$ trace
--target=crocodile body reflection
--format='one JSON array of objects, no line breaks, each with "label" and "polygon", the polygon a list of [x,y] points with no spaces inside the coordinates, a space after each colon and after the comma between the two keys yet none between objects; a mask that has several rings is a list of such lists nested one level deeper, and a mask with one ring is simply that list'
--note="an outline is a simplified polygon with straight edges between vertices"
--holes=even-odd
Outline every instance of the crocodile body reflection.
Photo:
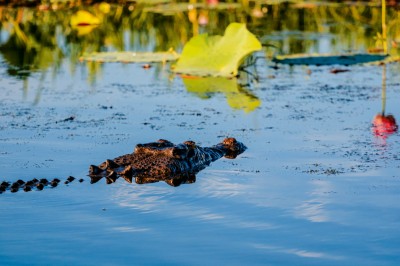
[{"label": "crocodile body reflection", "polygon": [[[89,176],[93,185],[104,177],[107,184],[114,183],[119,177],[123,177],[127,182],[132,183],[134,178],[135,183],[140,184],[151,183],[163,181],[172,186],[178,186],[184,183],[194,183],[196,180],[196,174],[208,166],[214,161],[222,157],[233,159],[246,150],[246,146],[234,138],[226,138],[220,143],[210,147],[202,147],[198,146],[192,141],[187,141],[176,145],[169,141],[165,140],[159,140],[155,142],[137,145],[133,153],[120,156],[112,160],[107,160],[98,166],[92,165],[89,168]],[[13,183],[5,181],[0,183],[0,194],[7,191],[14,193],[20,190],[27,192],[34,190],[38,191],[42,190],[46,187],[57,187],[61,180],[56,178],[52,180],[34,178],[28,181],[19,180]],[[75,177],[69,176],[63,184],[68,184],[74,181]],[[78,181],[83,182],[83,178]]]},{"label": "crocodile body reflection", "polygon": [[183,183],[191,183],[195,182],[195,175],[214,161],[222,157],[233,159],[244,151],[247,147],[233,138],[226,138],[220,143],[211,147],[202,147],[198,146],[192,141],[186,141],[180,144],[175,144],[166,140],[159,140],[155,142],[137,145],[133,153],[120,156],[112,160],[107,160],[98,166],[90,165],[89,174],[92,183],[97,183],[101,178],[105,177],[107,183],[114,183],[118,177],[122,177],[127,181],[131,183],[134,177],[136,183],[140,184],[164,181],[168,184],[174,186],[178,186]]}]

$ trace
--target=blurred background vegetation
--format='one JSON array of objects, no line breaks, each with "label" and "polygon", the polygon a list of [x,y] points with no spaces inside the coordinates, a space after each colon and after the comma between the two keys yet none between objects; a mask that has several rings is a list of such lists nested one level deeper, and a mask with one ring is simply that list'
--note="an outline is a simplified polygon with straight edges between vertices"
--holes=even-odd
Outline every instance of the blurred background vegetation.
[{"label": "blurred background vegetation", "polygon": [[[240,0],[236,1],[200,0],[177,1],[167,0],[140,0],[134,1],[120,0],[112,1],[80,0],[72,1],[42,0],[6,1],[0,0],[0,52],[7,66],[9,75],[24,79],[34,72],[52,69],[57,72],[64,60],[69,60],[73,72],[81,55],[88,52],[109,51],[165,51],[172,48],[179,52],[183,46],[192,36],[205,32],[212,34],[222,34],[227,25],[232,22],[246,22],[249,29],[265,44],[273,44],[276,48],[265,49],[267,56],[277,53],[287,54],[302,53],[340,53],[352,51],[384,52],[387,46],[389,55],[397,56],[399,52],[400,38],[400,13],[398,1],[293,1],[269,0]],[[99,23],[81,22],[76,25],[71,25],[71,19],[80,9],[90,13]],[[97,64],[88,64],[90,71],[96,72]],[[384,10],[381,3],[387,3]],[[385,34],[381,31],[385,27]]]}]

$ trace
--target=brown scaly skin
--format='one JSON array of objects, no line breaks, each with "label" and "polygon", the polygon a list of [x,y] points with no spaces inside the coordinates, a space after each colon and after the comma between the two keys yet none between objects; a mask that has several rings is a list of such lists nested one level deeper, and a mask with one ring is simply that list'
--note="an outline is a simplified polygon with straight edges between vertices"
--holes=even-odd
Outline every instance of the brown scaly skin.
[{"label": "brown scaly skin", "polygon": [[[156,142],[137,145],[133,153],[120,156],[112,160],[107,160],[98,166],[92,165],[89,168],[89,176],[93,184],[105,177],[107,184],[115,182],[117,178],[122,177],[128,182],[132,183],[134,177],[137,184],[151,183],[163,181],[172,186],[178,186],[183,183],[194,183],[196,179],[196,174],[207,166],[212,162],[222,157],[233,159],[246,150],[246,146],[238,141],[234,138],[225,138],[222,142],[211,147],[202,147],[198,146],[192,141],[188,141],[176,145],[169,141],[160,139]],[[13,183],[5,182],[0,183],[0,194],[8,190],[12,192],[16,192],[21,189],[27,192],[33,190],[41,190],[46,187],[55,187],[61,182],[58,178],[51,181],[44,179],[33,179],[26,182],[19,180]],[[67,184],[75,180],[71,175],[64,183]],[[78,181],[83,183],[83,178]]]},{"label": "brown scaly skin", "polygon": [[[224,156],[233,160],[238,155],[245,151],[246,146],[239,142],[234,138],[226,138],[220,143],[211,147],[202,147],[198,146],[192,141],[187,141],[181,144],[176,145],[166,140],[159,140],[155,142],[144,144],[138,144],[133,153],[120,156],[112,160],[108,160],[97,166],[91,165],[89,171],[89,175],[92,179],[92,184],[104,177],[106,178],[108,183],[111,183],[121,176],[130,183],[135,176],[135,183],[141,183],[156,182],[161,180],[171,184],[176,184],[184,182],[194,182],[196,173],[208,166],[212,162]],[[174,182],[167,182],[173,180]],[[181,180],[182,182],[176,181]]]}]

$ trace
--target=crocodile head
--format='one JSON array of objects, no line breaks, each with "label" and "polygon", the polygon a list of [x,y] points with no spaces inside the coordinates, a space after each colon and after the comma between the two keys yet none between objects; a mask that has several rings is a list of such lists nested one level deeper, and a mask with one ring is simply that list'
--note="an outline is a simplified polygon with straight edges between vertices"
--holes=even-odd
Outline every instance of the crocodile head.
[{"label": "crocodile head", "polygon": [[225,138],[220,144],[226,151],[225,157],[230,159],[234,159],[235,158],[246,150],[247,148],[244,144],[238,141],[234,138]]}]

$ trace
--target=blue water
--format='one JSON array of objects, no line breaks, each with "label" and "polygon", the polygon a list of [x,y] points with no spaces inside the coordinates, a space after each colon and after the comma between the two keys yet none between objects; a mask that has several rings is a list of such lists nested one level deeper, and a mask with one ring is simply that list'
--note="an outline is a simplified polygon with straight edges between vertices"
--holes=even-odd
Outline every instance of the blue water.
[{"label": "blue water", "polygon": [[[36,77],[30,78],[27,96],[21,95],[20,81],[2,76],[1,178],[7,180],[76,176],[86,178],[82,184],[77,182],[42,191],[7,193],[0,195],[0,262],[6,265],[78,264],[83,265],[141,264],[200,265],[208,264],[313,265],[395,265],[400,262],[399,205],[399,134],[395,133],[383,141],[371,134],[371,120],[381,109],[381,90],[382,66],[354,66],[350,72],[334,75],[326,68],[311,67],[311,75],[302,67],[270,70],[264,62],[259,64],[262,81],[251,89],[261,101],[261,106],[252,113],[231,109],[221,93],[205,100],[187,93],[180,77],[154,79],[154,73],[136,66],[104,65],[103,73],[108,73],[93,87],[71,75],[68,88],[45,81],[38,103],[32,104],[32,95],[36,95]],[[90,185],[86,176],[88,165],[132,151],[135,144],[163,138],[178,142],[190,139],[207,146],[217,143],[225,136],[233,136],[248,145],[248,150],[235,160],[221,159],[198,174],[196,183],[173,188],[164,183],[137,185],[120,180],[110,186],[102,182]],[[389,65],[387,69],[387,110],[396,117],[400,115],[397,65]],[[72,122],[58,122],[71,116],[76,117]],[[337,174],[328,174],[329,169],[337,169]]]},{"label": "blue water", "polygon": [[[268,60],[259,60],[256,68],[261,80],[246,90],[259,99],[260,106],[251,112],[233,108],[227,98],[243,101],[243,95],[216,93],[207,93],[208,98],[201,98],[188,91],[180,77],[171,75],[168,66],[146,69],[136,64],[103,64],[93,83],[89,81],[85,63],[78,64],[74,72],[66,60],[55,75],[52,70],[34,73],[26,81],[7,75],[5,65],[0,65],[0,181],[39,178],[65,178],[70,175],[86,180],[82,183],[77,182],[42,191],[0,194],[0,265],[400,265],[400,174],[400,137],[398,131],[384,139],[374,136],[371,130],[372,120],[382,109],[382,77],[386,82],[386,112],[400,119],[400,80],[398,63],[385,66],[371,65],[346,67],[350,72],[330,74],[331,67],[283,67],[272,69]],[[130,184],[120,179],[114,184],[106,185],[104,181],[91,185],[87,176],[88,166],[132,151],[135,145],[163,138],[178,143],[189,139],[205,146],[214,145],[227,136],[235,137],[249,148],[235,160],[221,159],[199,173],[195,183],[172,187],[162,182],[142,185]],[[73,116],[73,121],[63,121]]]}]

